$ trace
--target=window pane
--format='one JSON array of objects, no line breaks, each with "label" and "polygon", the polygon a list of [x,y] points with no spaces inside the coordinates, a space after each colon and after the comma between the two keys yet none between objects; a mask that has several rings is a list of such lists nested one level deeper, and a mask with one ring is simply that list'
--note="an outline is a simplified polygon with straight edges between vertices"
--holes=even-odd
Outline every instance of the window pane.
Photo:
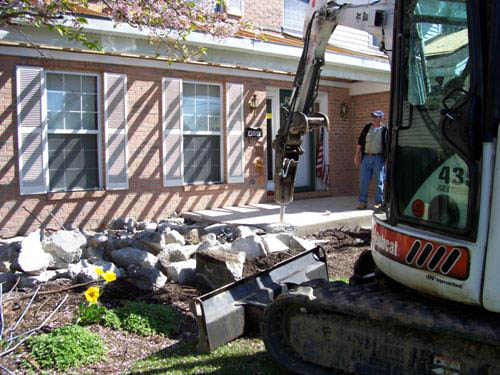
[{"label": "window pane", "polygon": [[64,119],[63,112],[53,112],[49,111],[48,113],[47,111],[47,116],[48,128],[51,129],[64,129]]},{"label": "window pane", "polygon": [[184,114],[193,115],[195,114],[195,100],[193,99],[188,98],[184,98],[183,103],[183,110]]},{"label": "window pane", "polygon": [[97,77],[93,76],[82,76],[82,91],[86,93],[97,93]]},{"label": "window pane", "polygon": [[70,93],[66,93],[65,96],[65,111],[81,111],[81,95],[77,94]]},{"label": "window pane", "polygon": [[93,135],[83,135],[85,136],[81,136],[82,146],[85,151],[97,151],[97,136]]},{"label": "window pane", "polygon": [[64,93],[60,92],[48,92],[47,95],[47,109],[50,110],[57,111],[61,111],[63,110],[64,100]]},{"label": "window pane", "polygon": [[189,183],[200,182],[220,182],[221,178],[220,167],[220,136],[208,136],[186,135],[184,137],[184,174],[185,182]]},{"label": "window pane", "polygon": [[88,189],[94,189],[98,188],[98,170],[97,139],[97,135],[75,135],[49,134],[49,165],[50,191],[64,191]]},{"label": "window pane", "polygon": [[196,116],[196,126],[195,126],[197,131],[208,131],[208,117],[206,116]]},{"label": "window pane", "polygon": [[197,98],[196,103],[196,114],[199,116],[207,116],[208,114],[208,101],[206,100],[201,100]]},{"label": "window pane", "polygon": [[193,131],[196,130],[195,123],[195,116],[191,115],[184,115],[183,126],[184,130],[189,130]]},{"label": "window pane", "polygon": [[65,115],[65,129],[80,129],[82,128],[81,123],[81,113],[77,112],[78,113],[70,113],[66,112]]},{"label": "window pane", "polygon": [[93,94],[83,94],[82,97],[82,101],[83,111],[92,112],[97,112],[97,95]]},{"label": "window pane", "polygon": [[195,85],[190,83],[184,83],[183,86],[183,94],[184,98],[190,98],[194,99],[195,97]]},{"label": "window pane", "polygon": [[81,90],[81,76],[78,75],[66,74],[64,76],[64,90],[66,91],[79,93]]},{"label": "window pane", "polygon": [[63,169],[64,167],[64,154],[63,152],[53,151],[49,151],[49,162],[50,168],[55,169]]},{"label": "window pane", "polygon": [[63,76],[62,74],[52,73],[48,73],[46,74],[47,84],[47,90],[50,90],[63,91]]},{"label": "window pane", "polygon": [[[403,47],[404,64],[402,70],[403,77],[401,127],[397,134],[396,163],[398,167],[394,174],[399,215],[418,220],[419,224],[431,223],[450,228],[463,229],[468,225],[470,202],[475,199],[469,186],[469,168],[466,162],[444,139],[441,129],[445,98],[450,103],[458,104],[468,92],[472,70],[467,68],[469,57],[469,44],[466,5],[466,1],[436,1],[420,0],[406,4],[405,19],[403,25],[405,37]],[[420,213],[414,209],[415,202],[419,202],[425,209]]]},{"label": "window pane", "polygon": [[64,155],[65,161],[65,168],[68,169],[81,169],[82,165],[82,158],[83,160],[82,152],[81,150],[78,150],[74,151],[65,151]]},{"label": "window pane", "polygon": [[209,99],[214,100],[219,100],[220,98],[220,87],[218,86],[210,85],[209,88]]},{"label": "window pane", "polygon": [[220,131],[221,127],[220,126],[220,117],[210,117],[209,120],[209,130],[212,131]]},{"label": "window pane", "polygon": [[198,99],[202,99],[204,100],[208,99],[208,86],[203,84],[196,84],[196,96]]},{"label": "window pane", "polygon": [[65,180],[65,175],[64,170],[60,169],[50,169],[49,167],[50,190],[50,191],[54,192],[55,191],[65,191],[65,185],[66,187]]},{"label": "window pane", "polygon": [[220,102],[218,101],[210,101],[209,104],[209,115],[212,116],[220,116]]},{"label": "window pane", "polygon": [[83,113],[82,116],[82,125],[83,129],[88,130],[96,130],[97,128],[97,114],[95,113]]}]

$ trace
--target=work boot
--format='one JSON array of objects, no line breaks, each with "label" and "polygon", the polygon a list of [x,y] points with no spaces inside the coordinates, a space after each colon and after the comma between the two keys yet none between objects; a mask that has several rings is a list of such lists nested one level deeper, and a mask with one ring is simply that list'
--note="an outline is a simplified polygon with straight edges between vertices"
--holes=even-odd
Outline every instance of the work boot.
[{"label": "work boot", "polygon": [[363,210],[367,208],[367,204],[364,202],[359,202],[358,207],[357,205],[357,210]]}]

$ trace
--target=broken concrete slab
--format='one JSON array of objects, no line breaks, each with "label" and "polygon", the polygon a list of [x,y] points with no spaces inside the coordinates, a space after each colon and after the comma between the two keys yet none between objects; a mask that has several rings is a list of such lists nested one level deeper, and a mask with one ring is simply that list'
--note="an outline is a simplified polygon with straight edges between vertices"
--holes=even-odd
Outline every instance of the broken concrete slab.
[{"label": "broken concrete slab", "polygon": [[18,265],[21,270],[29,275],[39,275],[47,269],[50,263],[51,257],[43,251],[40,230],[37,230],[30,234],[22,240],[18,260]]},{"label": "broken concrete slab", "polygon": [[172,230],[168,232],[166,232],[163,234],[165,241],[166,244],[177,243],[175,244],[185,245],[185,240],[183,236],[177,231],[176,230]]},{"label": "broken concrete slab", "polygon": [[152,268],[156,267],[158,262],[158,258],[154,255],[145,251],[134,248],[129,247],[126,248],[115,250],[111,253],[111,257],[114,262],[118,265],[122,267],[127,268],[131,265],[136,265],[142,267],[148,267]]},{"label": "broken concrete slab", "polygon": [[195,285],[196,281],[196,259],[190,259],[190,260],[171,263],[167,268],[167,276],[169,281],[183,285]]},{"label": "broken concrete slab", "polygon": [[[266,249],[267,253],[271,253],[284,252],[289,250],[289,248],[286,244],[282,242],[279,236],[274,234],[268,234],[262,237],[262,242],[263,242]],[[286,240],[286,237],[282,237],[285,238]]]},{"label": "broken concrete slab", "polygon": [[51,256],[49,267],[53,269],[66,268],[69,263],[74,263],[80,260],[82,253],[82,248],[88,243],[86,238],[78,229],[70,231],[66,230],[60,230],[51,234],[50,236],[44,238],[42,242],[42,249]]},{"label": "broken concrete slab", "polygon": [[225,251],[215,250],[208,250],[196,253],[196,283],[212,290],[241,279],[246,255],[242,252],[236,253],[230,253]]},{"label": "broken concrete slab", "polygon": [[290,247],[292,250],[305,251],[312,249],[317,245],[313,242],[294,235],[290,239]]},{"label": "broken concrete slab", "polygon": [[163,287],[167,281],[167,277],[159,270],[155,268],[147,267],[139,267],[135,265],[130,265],[127,270],[128,281],[132,283],[136,288],[143,290],[149,291],[153,290],[157,290]]},{"label": "broken concrete slab", "polygon": [[266,247],[263,242],[261,237],[257,235],[252,235],[247,237],[238,239],[231,244],[231,252],[242,252],[246,254],[247,259],[253,259],[257,257],[267,255]]}]

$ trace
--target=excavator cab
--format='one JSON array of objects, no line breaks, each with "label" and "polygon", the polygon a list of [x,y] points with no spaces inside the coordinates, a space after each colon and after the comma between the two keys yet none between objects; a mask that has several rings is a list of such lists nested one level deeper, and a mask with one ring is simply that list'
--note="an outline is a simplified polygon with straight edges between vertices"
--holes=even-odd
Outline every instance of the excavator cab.
[{"label": "excavator cab", "polygon": [[498,116],[488,108],[497,107],[496,62],[497,53],[496,38],[499,6],[497,1],[483,2],[460,0],[415,0],[399,2],[395,14],[395,40],[393,52],[391,98],[390,145],[386,191],[387,211],[381,215],[375,215],[372,234],[372,254],[377,267],[390,278],[419,291],[457,302],[482,306],[498,312],[498,304],[494,307],[483,301],[484,281],[494,276],[486,274],[487,256],[496,263],[497,251],[488,239],[492,211],[491,204],[496,196],[493,186],[495,178],[495,163]]}]

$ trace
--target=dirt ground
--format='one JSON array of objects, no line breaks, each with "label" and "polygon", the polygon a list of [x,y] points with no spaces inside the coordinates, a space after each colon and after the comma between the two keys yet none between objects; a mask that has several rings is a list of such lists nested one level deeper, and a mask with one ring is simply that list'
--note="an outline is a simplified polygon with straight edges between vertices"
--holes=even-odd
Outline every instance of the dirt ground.
[{"label": "dirt ground", "polygon": [[[168,304],[177,310],[181,325],[180,336],[173,338],[166,338],[161,336],[143,337],[98,326],[92,326],[91,330],[102,337],[109,349],[109,353],[106,360],[84,369],[76,370],[70,374],[123,374],[136,360],[144,358],[167,347],[183,341],[195,339],[197,335],[197,325],[189,309],[189,301],[203,293],[195,288],[168,283],[161,289],[151,293],[146,293],[134,289],[124,282],[113,282],[107,288],[99,301],[108,307],[117,306],[125,300],[140,300],[150,303]],[[83,292],[86,287],[67,289],[72,286],[66,282],[54,282],[43,286],[16,331],[21,332],[40,324],[47,315],[51,313],[66,294],[69,296],[62,307],[53,317],[49,323],[42,331],[46,332],[70,323],[79,304],[84,300]],[[334,229],[310,235],[308,239],[319,240],[327,255],[330,279],[346,279],[351,275],[354,263],[361,252],[369,248],[370,231],[361,229],[352,230]],[[5,327],[11,327],[22,313],[30,298],[28,292],[16,291],[4,296],[3,311],[5,319]],[[22,374],[26,372],[21,366],[22,362],[29,362],[37,374],[41,371],[21,345],[15,352],[2,359],[0,364],[17,374]],[[244,276],[248,276],[272,267],[277,263],[297,254],[290,251],[245,263]],[[8,374],[0,369],[0,374]]]}]

